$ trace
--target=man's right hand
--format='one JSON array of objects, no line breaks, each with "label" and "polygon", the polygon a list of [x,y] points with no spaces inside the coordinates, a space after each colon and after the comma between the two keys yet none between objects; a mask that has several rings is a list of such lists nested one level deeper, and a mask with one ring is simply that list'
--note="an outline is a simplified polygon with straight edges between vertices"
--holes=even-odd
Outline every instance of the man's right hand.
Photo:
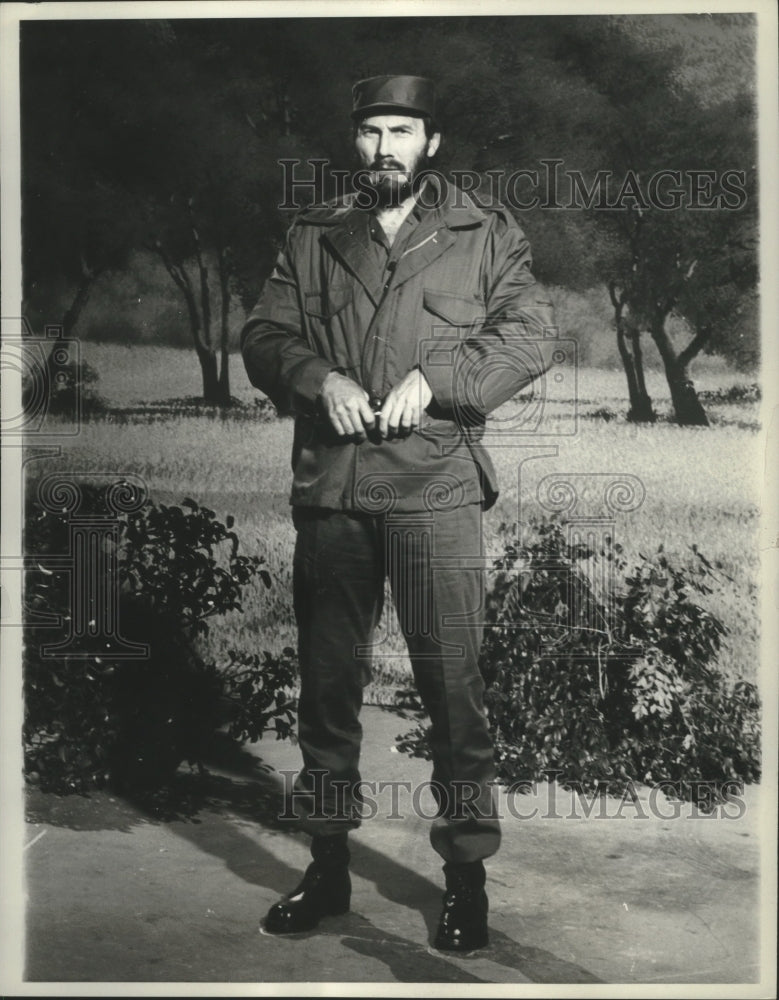
[{"label": "man's right hand", "polygon": [[335,371],[331,371],[326,377],[319,394],[319,400],[326,415],[338,435],[346,437],[356,436],[363,440],[367,435],[367,429],[374,428],[376,417],[369,403],[369,395],[355,381]]}]

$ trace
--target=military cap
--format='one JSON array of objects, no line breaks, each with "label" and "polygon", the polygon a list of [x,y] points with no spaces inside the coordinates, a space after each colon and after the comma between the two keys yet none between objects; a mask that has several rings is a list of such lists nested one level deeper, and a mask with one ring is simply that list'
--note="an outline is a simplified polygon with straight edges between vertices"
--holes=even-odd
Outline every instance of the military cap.
[{"label": "military cap", "polygon": [[432,81],[424,77],[383,75],[360,80],[352,87],[353,103],[352,118],[356,119],[391,111],[417,115],[427,115],[435,119],[435,89]]}]

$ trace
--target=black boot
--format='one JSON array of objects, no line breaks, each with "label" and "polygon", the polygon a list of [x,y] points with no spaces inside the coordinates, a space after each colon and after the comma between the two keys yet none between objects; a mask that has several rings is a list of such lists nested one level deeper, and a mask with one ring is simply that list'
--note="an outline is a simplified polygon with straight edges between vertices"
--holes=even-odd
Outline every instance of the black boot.
[{"label": "black boot", "polygon": [[308,867],[300,884],[289,896],[273,905],[268,912],[265,921],[265,930],[270,933],[281,934],[307,931],[316,927],[323,916],[343,914],[349,910],[351,890],[351,882],[348,869],[350,854],[347,844],[347,834],[339,835],[314,837],[311,846],[313,861]]},{"label": "black boot", "polygon": [[488,901],[485,889],[486,874],[482,861],[461,864],[447,863],[443,866],[446,883],[443,906],[434,945],[437,949],[463,952],[485,947],[488,943]]}]

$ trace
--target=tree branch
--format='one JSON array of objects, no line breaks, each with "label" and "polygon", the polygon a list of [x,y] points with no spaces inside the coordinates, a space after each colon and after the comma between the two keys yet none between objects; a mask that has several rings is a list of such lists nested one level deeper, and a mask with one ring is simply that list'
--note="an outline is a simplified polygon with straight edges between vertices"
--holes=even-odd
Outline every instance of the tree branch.
[{"label": "tree branch", "polygon": [[193,204],[193,198],[188,198],[187,203],[187,209],[195,250],[200,279],[201,308],[203,320],[203,338],[207,348],[211,350],[211,315],[210,292],[208,281],[208,272],[205,264],[199,232],[196,226]]},{"label": "tree branch", "polygon": [[82,255],[81,260],[82,277],[72,302],[65,312],[62,321],[63,332],[66,337],[72,336],[76,323],[89,299],[93,285],[97,278],[105,269],[104,265],[89,267]]},{"label": "tree branch", "polygon": [[709,327],[705,327],[698,331],[688,345],[680,352],[677,359],[680,366],[686,367],[689,363],[700,351],[703,348],[710,338],[711,331]]},{"label": "tree branch", "polygon": [[182,293],[187,306],[190,322],[190,326],[195,348],[198,354],[209,353],[209,346],[205,344],[201,335],[200,317],[199,317],[190,278],[183,264],[174,263],[161,241],[157,239],[150,247],[161,259],[170,276]]},{"label": "tree branch", "polygon": [[169,275],[180,289],[184,293],[191,290],[190,282],[185,270],[175,264],[159,239],[148,247],[160,257]]},{"label": "tree branch", "polygon": [[610,280],[607,285],[611,301],[616,311],[617,310],[621,310],[624,305],[625,299],[624,289],[618,298],[616,292],[616,281]]}]

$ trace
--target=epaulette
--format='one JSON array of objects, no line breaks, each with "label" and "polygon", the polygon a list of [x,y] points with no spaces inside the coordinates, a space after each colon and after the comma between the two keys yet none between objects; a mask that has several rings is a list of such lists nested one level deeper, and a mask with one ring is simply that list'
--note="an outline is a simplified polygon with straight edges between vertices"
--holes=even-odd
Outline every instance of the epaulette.
[{"label": "epaulette", "polygon": [[501,221],[505,225],[510,229],[519,226],[518,220],[511,210],[501,201],[487,197],[482,199],[478,199],[472,195],[475,203],[485,213],[497,216]]},{"label": "epaulette", "polygon": [[505,215],[511,214],[504,203],[496,199],[490,198],[489,196],[479,197],[473,192],[469,193],[477,207],[486,212],[494,212]]},{"label": "epaulette", "polygon": [[323,203],[316,203],[300,210],[295,217],[295,221],[318,225],[327,225],[339,222],[348,211],[353,207],[356,195],[349,194],[344,197],[336,199]]}]

